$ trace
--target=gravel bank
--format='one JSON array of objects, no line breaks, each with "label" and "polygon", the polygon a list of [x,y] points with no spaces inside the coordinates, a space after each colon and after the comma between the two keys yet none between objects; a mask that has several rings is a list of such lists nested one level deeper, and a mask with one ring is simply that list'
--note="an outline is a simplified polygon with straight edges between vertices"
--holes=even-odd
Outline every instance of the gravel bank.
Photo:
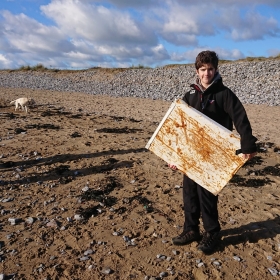
[{"label": "gravel bank", "polygon": [[[151,69],[91,69],[83,71],[58,71],[60,72],[48,71],[43,72],[37,71],[0,71],[0,87],[17,88],[22,88],[74,92],[81,92],[91,94],[97,94],[121,97],[135,97],[155,99],[170,101],[183,94],[189,89],[189,85],[193,82],[195,77],[193,65],[183,65],[185,66],[166,67]],[[280,60],[266,60],[258,62],[237,62],[221,64],[220,68],[220,72],[226,85],[233,90],[244,104],[264,104],[272,106],[280,106]]]}]

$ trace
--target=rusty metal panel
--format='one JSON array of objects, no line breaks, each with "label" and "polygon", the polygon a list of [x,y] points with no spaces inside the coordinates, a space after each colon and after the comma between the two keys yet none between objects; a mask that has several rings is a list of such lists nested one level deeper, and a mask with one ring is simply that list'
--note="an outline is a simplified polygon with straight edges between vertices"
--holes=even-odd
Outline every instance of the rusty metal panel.
[{"label": "rusty metal panel", "polygon": [[219,193],[237,171],[246,161],[242,156],[242,154],[236,155],[236,150],[240,149],[240,136],[225,128],[195,109],[189,106],[182,99],[177,99],[172,104],[151,138],[145,147],[154,153],[168,163],[174,163],[180,171],[215,195]]}]

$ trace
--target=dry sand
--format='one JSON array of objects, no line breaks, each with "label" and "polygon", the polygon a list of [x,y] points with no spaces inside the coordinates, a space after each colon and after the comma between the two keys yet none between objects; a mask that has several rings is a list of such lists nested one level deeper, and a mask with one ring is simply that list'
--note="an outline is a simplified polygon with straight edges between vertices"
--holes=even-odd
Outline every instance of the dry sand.
[{"label": "dry sand", "polygon": [[[181,181],[182,174],[173,171],[160,159],[144,148],[171,102],[134,98],[119,98],[73,93],[2,88],[0,108],[1,129],[0,138],[0,185],[2,190],[0,204],[0,273],[5,274],[7,279],[64,279],[143,279],[160,279],[160,273],[167,272],[166,279],[273,279],[273,273],[280,271],[280,151],[279,127],[280,119],[280,107],[270,107],[263,105],[245,105],[254,133],[259,139],[259,154],[241,169],[219,195],[219,210],[222,229],[222,242],[212,255],[204,255],[196,250],[197,243],[180,247],[172,245],[171,238],[181,232],[183,220]],[[38,104],[27,114],[22,111],[14,112],[14,106],[8,105],[10,101],[23,96],[31,96]],[[156,258],[160,254],[167,257]]]}]

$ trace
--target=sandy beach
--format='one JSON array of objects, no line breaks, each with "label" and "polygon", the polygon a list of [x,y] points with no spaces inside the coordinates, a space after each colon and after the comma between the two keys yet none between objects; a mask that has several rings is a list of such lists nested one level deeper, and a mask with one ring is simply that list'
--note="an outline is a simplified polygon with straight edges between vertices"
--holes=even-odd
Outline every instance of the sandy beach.
[{"label": "sandy beach", "polygon": [[[168,168],[166,163],[146,149],[146,144],[172,102],[166,101],[127,97],[118,98],[103,95],[22,89],[0,88],[1,95],[0,102],[1,131],[0,136],[0,185],[2,190],[0,198],[0,272],[8,279],[69,279],[73,280],[102,279],[196,279],[200,280],[225,279],[273,279],[280,276],[280,141],[279,133],[280,106],[244,104],[250,120],[254,134],[258,139],[258,155],[241,168],[219,195],[219,209],[222,240],[216,251],[209,255],[204,255],[196,249],[197,243],[180,247],[173,246],[171,238],[181,232],[183,221],[182,188],[182,173]],[[21,96],[31,96],[37,104],[26,113],[20,110],[16,112],[9,102]]]}]

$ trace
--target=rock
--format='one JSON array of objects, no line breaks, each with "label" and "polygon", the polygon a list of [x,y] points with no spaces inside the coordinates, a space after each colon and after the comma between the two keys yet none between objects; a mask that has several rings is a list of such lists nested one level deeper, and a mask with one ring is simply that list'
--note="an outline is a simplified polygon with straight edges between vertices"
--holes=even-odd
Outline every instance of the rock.
[{"label": "rock", "polygon": [[48,227],[50,227],[57,228],[58,226],[58,224],[56,220],[53,219],[45,225]]},{"label": "rock", "polygon": [[20,219],[16,218],[9,218],[8,221],[12,224],[10,225],[15,225],[19,223],[20,221]]},{"label": "rock", "polygon": [[268,269],[272,276],[277,276],[278,274],[278,270],[274,268],[268,268]]},{"label": "rock", "polygon": [[85,251],[84,254],[86,256],[94,253],[94,251],[90,249],[89,249]]},{"label": "rock", "polygon": [[[169,101],[182,97],[177,93],[184,93],[189,89],[189,85],[195,80],[194,65],[182,65],[177,67],[158,67],[154,69],[128,69],[118,73],[110,79],[99,79],[92,80],[91,77],[98,74],[96,69],[90,69],[75,73],[75,78],[62,75],[56,75],[51,72],[38,72],[34,73],[18,71],[12,71],[7,73],[6,71],[0,72],[0,87],[15,88],[24,88],[46,90],[53,90],[61,92],[81,92],[91,94],[108,95],[118,97],[135,97],[166,100]],[[271,106],[275,106],[280,105],[279,64],[279,60],[273,60],[268,59],[261,61],[245,61],[220,64],[219,69],[224,82],[239,98],[245,104],[265,104]],[[25,132],[25,130],[18,128],[15,133]],[[78,137],[81,135],[77,132],[71,137]]]},{"label": "rock", "polygon": [[112,273],[113,272],[112,269],[108,267],[104,267],[101,272],[103,274],[107,275]]},{"label": "rock", "polygon": [[5,203],[8,202],[13,201],[13,197],[9,197],[9,198],[2,199],[1,202]]},{"label": "rock", "polygon": [[213,264],[216,266],[220,266],[222,264],[218,261],[213,261]]},{"label": "rock", "polygon": [[86,187],[82,188],[82,191],[85,192],[89,190],[89,187],[88,186],[84,186]]},{"label": "rock", "polygon": [[241,258],[237,256],[233,256],[233,259],[240,262],[241,260]]},{"label": "rock", "polygon": [[81,215],[77,214],[74,215],[74,220],[78,221],[83,220],[83,217]]},{"label": "rock", "polygon": [[168,273],[166,272],[161,272],[159,275],[159,277],[163,278],[168,276]]},{"label": "rock", "polygon": [[205,265],[203,264],[205,263],[201,262],[197,264],[198,269],[199,268]]},{"label": "rock", "polygon": [[30,225],[34,223],[34,218],[33,217],[29,217],[28,218],[27,217],[25,221],[27,224],[31,224]]},{"label": "rock", "polygon": [[172,250],[172,252],[174,255],[178,255],[180,252],[177,250]]}]

